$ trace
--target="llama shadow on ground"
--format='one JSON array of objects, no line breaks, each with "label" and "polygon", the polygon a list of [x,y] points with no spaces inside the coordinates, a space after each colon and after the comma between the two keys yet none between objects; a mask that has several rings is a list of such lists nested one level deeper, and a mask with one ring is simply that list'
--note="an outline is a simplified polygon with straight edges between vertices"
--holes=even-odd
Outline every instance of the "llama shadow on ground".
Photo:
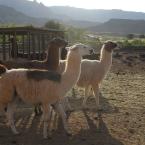
[{"label": "llama shadow on ground", "polygon": [[[100,98],[101,112],[106,113],[117,113],[119,112],[119,108],[118,108],[115,106],[109,103],[109,100],[100,92],[99,94]],[[77,95],[73,92],[73,96],[71,97],[69,97],[70,102],[71,106],[75,109],[73,110],[83,110],[82,104],[84,97],[82,96],[78,98],[77,99]],[[94,96],[89,96],[88,100],[87,101],[87,108],[84,110],[89,110],[95,112],[97,111],[96,106],[96,104]]]},{"label": "llama shadow on ground", "polygon": [[[14,135],[11,130],[6,124],[7,120],[6,122],[5,115],[2,119],[4,123],[0,127],[0,144],[5,145],[19,145],[24,144],[22,145],[29,144],[27,145],[31,144],[31,141],[36,141],[36,139],[38,127],[40,123],[41,118],[35,117],[34,113],[32,113],[32,109],[24,109],[20,108],[24,111],[16,112],[15,115],[15,123],[16,127],[20,134],[18,135]],[[40,136],[42,137],[42,131]]]},{"label": "llama shadow on ground", "polygon": [[[20,145],[20,144],[23,144],[23,145],[46,145],[46,144],[51,144],[51,145],[123,145],[124,144],[112,136],[109,131],[102,117],[101,114],[99,116],[97,120],[94,119],[92,119],[92,117],[88,111],[79,111],[79,115],[78,112],[76,112],[73,114],[73,116],[70,116],[71,123],[69,124],[71,128],[72,136],[67,136],[66,134],[63,127],[63,124],[62,124],[61,118],[58,116],[59,115],[53,112],[52,112],[51,120],[52,124],[50,123],[48,128],[52,128],[51,126],[56,126],[54,127],[55,129],[49,131],[51,133],[50,138],[49,138],[45,140],[43,139],[42,130],[43,130],[43,121],[41,121],[41,117],[34,117],[34,113],[31,112],[32,110],[31,111],[29,110],[28,113],[25,111],[24,114],[21,113],[16,117],[16,124],[19,131],[21,131],[21,134],[19,136],[13,136],[9,128],[6,127],[6,126],[1,127],[1,130],[0,133],[2,136],[0,136],[0,144],[3,144],[3,145]],[[85,128],[82,121],[84,120],[87,125],[87,128],[86,127]],[[78,125],[77,122],[80,118],[83,119]],[[78,127],[81,129],[77,130]],[[83,126],[80,128],[81,125]],[[83,116],[83,118],[80,117]],[[79,118],[76,120],[76,118]]]},{"label": "llama shadow on ground", "polygon": [[[88,125],[88,129],[83,128],[78,132],[70,137],[66,136],[63,128],[61,120],[59,120],[58,125],[58,129],[54,132],[52,136],[52,140],[50,141],[49,141],[51,145],[86,145],[125,145],[122,142],[112,136],[109,131],[107,127],[107,126],[103,120],[102,115],[99,115],[99,116],[98,120],[91,120],[93,119],[89,116],[87,111],[82,111],[82,112],[85,117],[85,119]],[[59,133],[59,137],[58,135]],[[77,127],[77,124],[76,125]]]},{"label": "llama shadow on ground", "polygon": [[109,103],[109,101],[100,91],[100,104],[102,107],[103,113],[118,113],[119,112],[119,108],[118,108],[115,106]]}]

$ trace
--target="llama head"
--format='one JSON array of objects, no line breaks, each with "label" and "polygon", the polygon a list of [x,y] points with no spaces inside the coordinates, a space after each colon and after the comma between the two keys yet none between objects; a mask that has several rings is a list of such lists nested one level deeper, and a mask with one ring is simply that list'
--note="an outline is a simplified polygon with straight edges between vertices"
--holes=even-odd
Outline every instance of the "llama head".
[{"label": "llama head", "polygon": [[90,46],[83,44],[80,43],[76,44],[72,45],[74,46],[66,47],[67,51],[76,51],[77,52],[82,56],[86,55],[91,54],[94,52],[93,48],[90,47]]},{"label": "llama head", "polygon": [[61,38],[53,38],[53,39],[49,41],[48,46],[51,47],[58,48],[62,48],[67,47],[65,46],[69,43],[67,41]]},{"label": "llama head", "polygon": [[106,49],[108,52],[112,52],[117,46],[118,45],[114,42],[110,41],[106,41],[104,44],[105,51]]}]

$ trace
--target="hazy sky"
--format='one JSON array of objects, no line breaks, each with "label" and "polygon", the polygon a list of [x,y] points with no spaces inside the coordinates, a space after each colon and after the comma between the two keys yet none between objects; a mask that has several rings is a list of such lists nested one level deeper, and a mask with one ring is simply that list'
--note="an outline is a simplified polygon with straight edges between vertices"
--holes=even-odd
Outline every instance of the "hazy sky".
[{"label": "hazy sky", "polygon": [[72,6],[80,8],[95,9],[119,9],[133,11],[145,12],[145,0],[37,0],[38,2],[42,2],[44,4],[48,6],[55,6],[53,5],[60,6]]}]

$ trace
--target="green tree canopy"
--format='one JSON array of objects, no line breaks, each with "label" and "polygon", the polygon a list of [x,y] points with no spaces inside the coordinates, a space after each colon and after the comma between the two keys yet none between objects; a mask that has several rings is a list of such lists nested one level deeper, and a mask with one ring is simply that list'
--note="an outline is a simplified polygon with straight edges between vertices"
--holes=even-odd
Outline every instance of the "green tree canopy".
[{"label": "green tree canopy", "polygon": [[58,22],[53,20],[49,20],[51,21],[46,22],[44,26],[45,28],[52,29],[60,30],[64,30],[64,26]]}]

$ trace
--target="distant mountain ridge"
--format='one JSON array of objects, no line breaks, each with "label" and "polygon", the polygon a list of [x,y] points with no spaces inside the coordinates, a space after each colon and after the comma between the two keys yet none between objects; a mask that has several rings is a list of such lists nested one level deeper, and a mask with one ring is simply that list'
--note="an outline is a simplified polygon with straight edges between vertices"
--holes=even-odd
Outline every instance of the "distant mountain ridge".
[{"label": "distant mountain ridge", "polygon": [[7,24],[11,23],[12,25],[12,23],[17,24],[21,24],[30,25],[32,24],[36,26],[40,26],[46,22],[48,20],[41,18],[34,18],[26,15],[20,12],[19,12],[12,8],[7,6],[4,6],[0,5],[0,23],[3,24]]},{"label": "distant mountain ridge", "polygon": [[145,33],[145,20],[136,20],[120,19],[112,19],[102,24],[98,25],[94,27],[90,27],[89,30],[94,32],[109,33],[118,33],[123,34],[134,33],[141,34]]},{"label": "distant mountain ridge", "polygon": [[32,17],[43,18],[55,19],[64,20],[77,20],[81,21],[100,22],[105,22],[111,19],[129,19],[138,20],[142,19],[145,20],[145,13],[139,12],[134,12],[118,10],[114,9],[115,10],[109,10],[95,9],[91,10],[79,8],[72,7],[66,6],[56,6],[48,7],[42,4],[43,3],[39,3],[35,0],[34,1],[20,0],[0,0],[0,5],[3,5],[11,7],[27,15]]},{"label": "distant mountain ridge", "polygon": [[79,20],[64,20],[66,21],[61,21],[59,22],[63,23],[68,26],[72,26],[78,28],[84,28],[85,29],[89,27],[95,27],[97,25],[102,24],[98,22],[94,22]]},{"label": "distant mountain ridge", "polygon": [[119,10],[113,9],[115,10],[96,10],[98,9],[91,10],[66,6],[56,6],[48,7],[42,4],[43,3],[39,3],[35,0],[33,1],[21,0],[0,0],[0,23],[14,23],[23,24],[44,25],[45,22],[51,19],[60,21],[61,22],[67,25],[68,25],[80,28],[88,28],[88,30],[90,30],[94,32],[99,32],[120,33],[145,33],[145,13],[139,12],[132,12]]},{"label": "distant mountain ridge", "polygon": [[49,7],[50,11],[54,13],[58,13],[62,15],[66,15],[66,16],[76,20],[81,20],[97,22],[105,22],[113,18],[118,19],[128,19],[139,20],[144,19],[145,21],[145,13],[141,12],[137,12],[127,11],[119,10],[115,9],[111,10],[95,9],[88,10],[88,9],[77,8],[66,6],[52,6],[54,7]]},{"label": "distant mountain ridge", "polygon": [[24,13],[25,15],[37,18],[42,18],[57,19],[60,17],[59,14],[53,14],[49,8],[41,3],[38,3],[38,2],[34,0],[35,1],[21,0],[0,0],[0,5],[3,5],[11,7],[20,12]]}]

